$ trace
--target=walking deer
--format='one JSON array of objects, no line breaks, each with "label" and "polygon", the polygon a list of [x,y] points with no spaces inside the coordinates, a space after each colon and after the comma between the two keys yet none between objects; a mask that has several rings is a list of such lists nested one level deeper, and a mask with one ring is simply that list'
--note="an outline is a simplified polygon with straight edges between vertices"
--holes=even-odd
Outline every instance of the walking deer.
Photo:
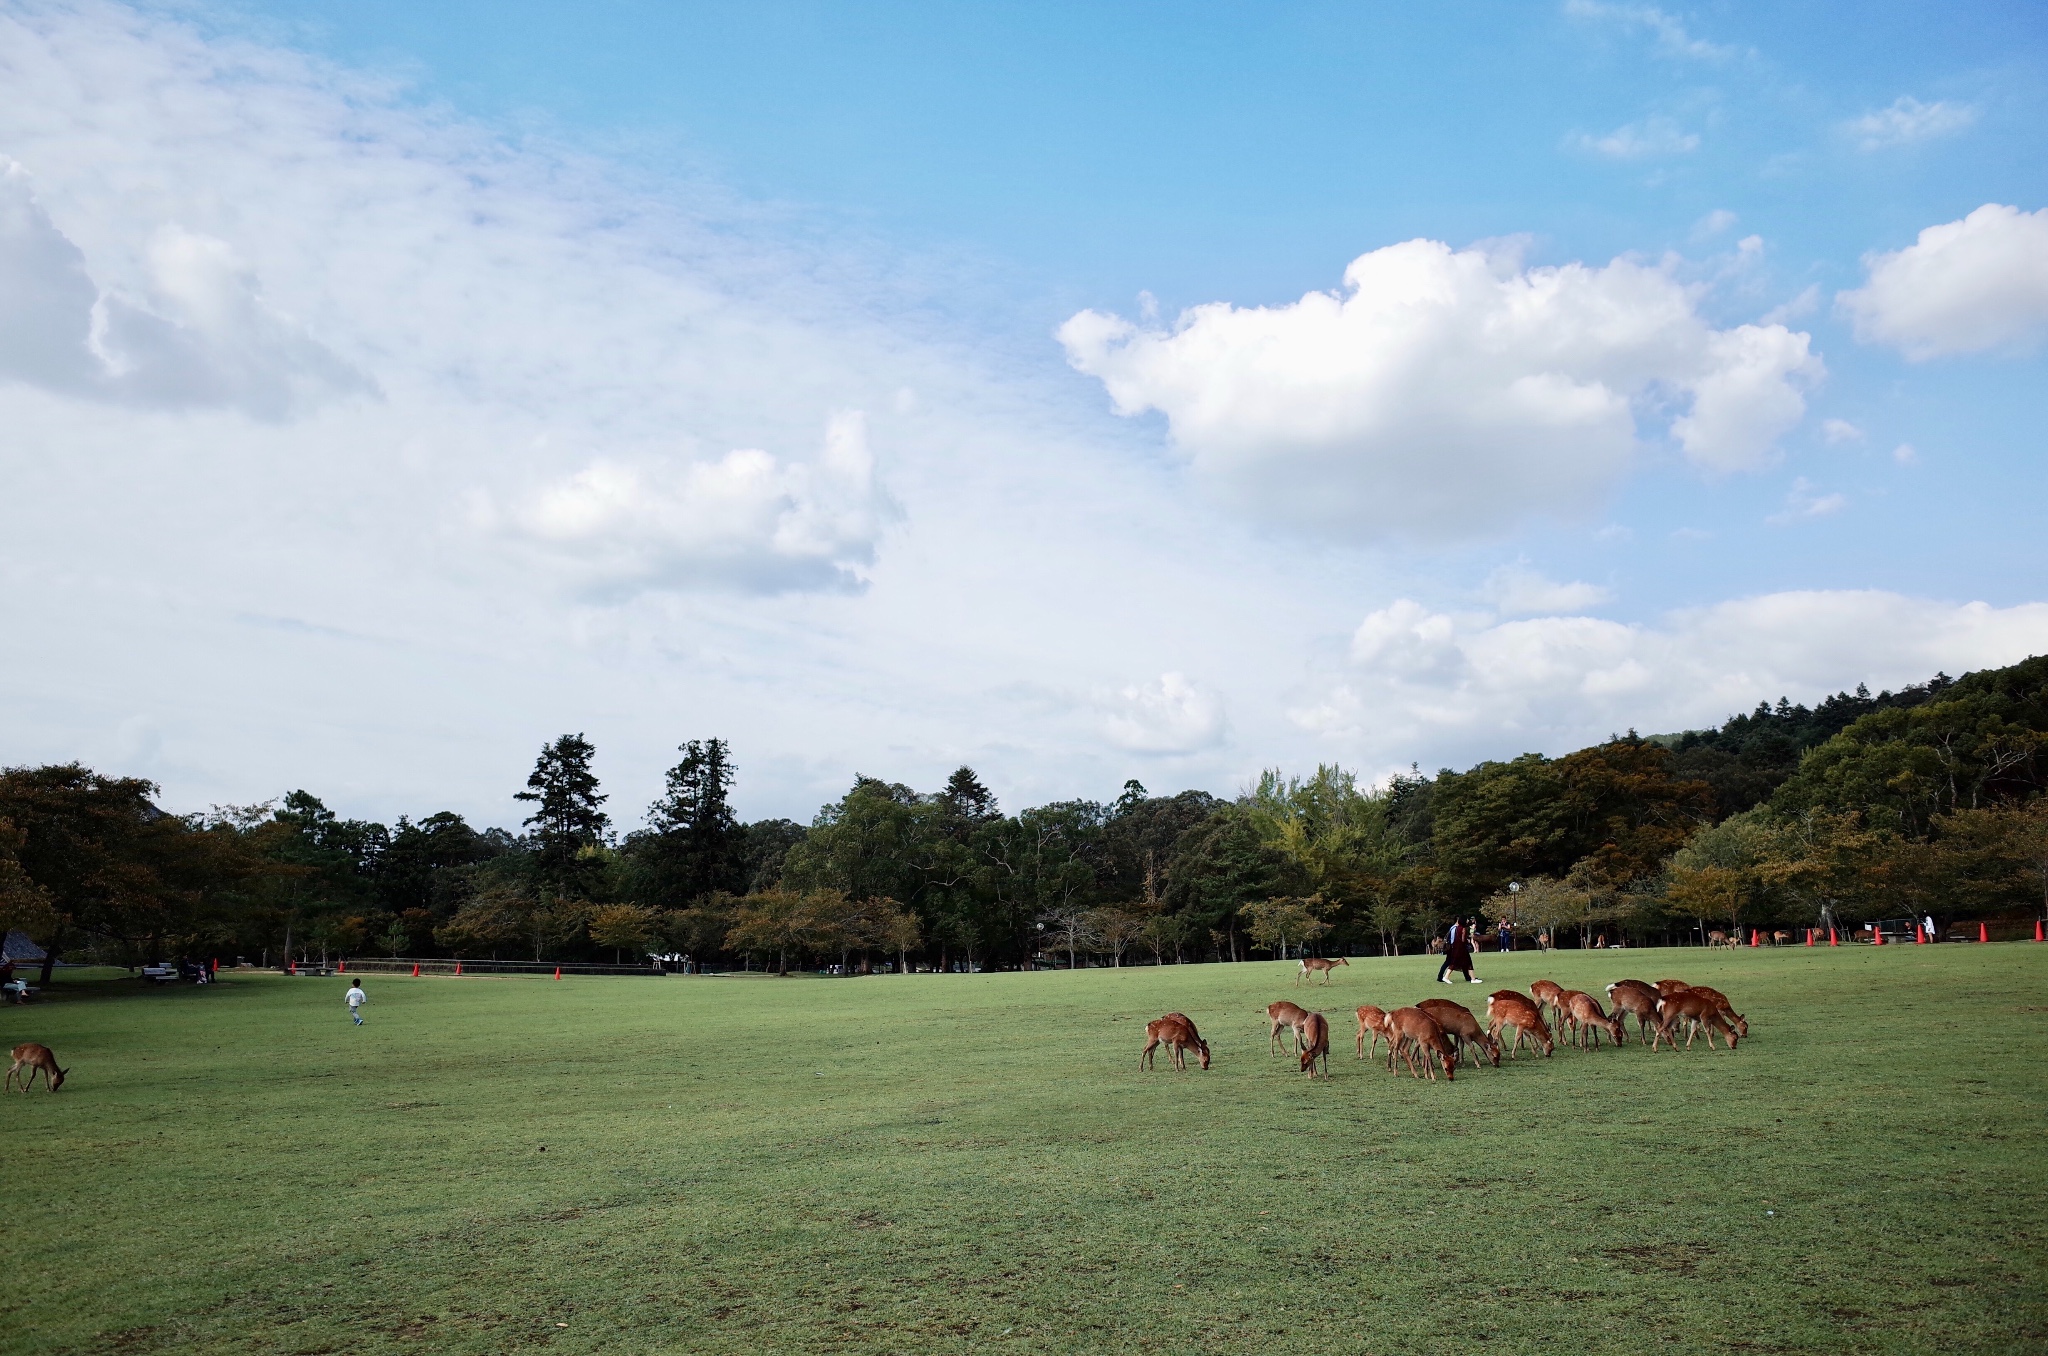
[{"label": "walking deer", "polygon": [[1271,1025],[1269,1035],[1269,1054],[1278,1052],[1278,1039],[1282,1029],[1292,1029],[1295,1034],[1297,1053],[1301,1047],[1300,1024],[1308,1015],[1306,1010],[1289,1001],[1280,1001],[1268,1005],[1266,1012]]},{"label": "walking deer", "polygon": [[1384,1038],[1391,1046],[1392,1038],[1387,1025],[1387,1014],[1383,1009],[1372,1005],[1362,1005],[1355,1009],[1358,1021],[1357,1054],[1359,1059],[1367,1058],[1367,1042],[1370,1037],[1372,1053],[1376,1054],[1378,1043]]},{"label": "walking deer", "polygon": [[1687,991],[1702,995],[1712,1001],[1722,1017],[1735,1031],[1741,1037],[1746,1038],[1750,1035],[1746,1018],[1734,1012],[1732,1004],[1722,992],[1706,986],[1694,986]]},{"label": "walking deer", "polygon": [[21,1089],[25,1094],[29,1092],[37,1073],[42,1072],[47,1090],[53,1093],[61,1087],[69,1071],[58,1067],[53,1051],[49,1047],[36,1043],[24,1043],[13,1048],[11,1052],[13,1062],[7,1072],[5,1083],[0,1083],[0,1093],[10,1088],[20,1070],[27,1068],[27,1074],[21,1077]]},{"label": "walking deer", "polygon": [[1550,1057],[1554,1051],[1554,1040],[1538,1006],[1531,998],[1513,990],[1496,991],[1487,1001],[1490,1034],[1498,1044],[1502,1028],[1512,1028],[1515,1034],[1508,1051],[1509,1057],[1514,1059],[1525,1037]]},{"label": "walking deer", "polygon": [[1297,1030],[1302,1043],[1299,1058],[1301,1070],[1314,1079],[1319,1061],[1324,1079],[1328,1080],[1329,1032],[1327,1019],[1320,1012],[1309,1012]]},{"label": "walking deer", "polygon": [[1706,1029],[1711,1050],[1714,1034],[1717,1030],[1725,1037],[1731,1051],[1736,1048],[1737,1036],[1711,999],[1691,989],[1666,997],[1660,1005],[1659,1022],[1653,1033],[1651,1048],[1655,1049],[1659,1040],[1669,1042],[1673,1051],[1677,1049],[1675,1025],[1684,1020],[1688,1026],[1686,1047],[1690,1048],[1693,1039],[1700,1029]]},{"label": "walking deer", "polygon": [[1416,1006],[1428,1014],[1454,1043],[1461,1059],[1468,1059],[1467,1046],[1475,1047],[1497,1068],[1500,1061],[1500,1046],[1481,1026],[1470,1010],[1455,1001],[1441,998],[1434,998],[1420,1001]]},{"label": "walking deer", "polygon": [[1575,1044],[1597,1050],[1601,1030],[1607,1032],[1617,1046],[1623,1043],[1624,1033],[1621,1023],[1607,1014],[1597,999],[1584,992],[1572,991],[1567,998],[1567,1010]]},{"label": "walking deer", "polygon": [[1162,1044],[1168,1046],[1172,1066],[1178,1071],[1186,1072],[1186,1050],[1196,1049],[1201,1069],[1208,1070],[1211,1062],[1210,1047],[1199,1035],[1192,1021],[1180,1013],[1171,1013],[1147,1023],[1145,1031],[1146,1040],[1140,1059],[1141,1071],[1153,1068],[1155,1050]]},{"label": "walking deer", "polygon": [[[1457,1056],[1443,1030],[1436,1020],[1418,1007],[1403,1007],[1388,1015],[1396,1038],[1396,1047],[1413,1075],[1418,1079],[1426,1075],[1434,1082],[1436,1075],[1431,1056],[1444,1068],[1446,1081],[1454,1081]],[[1422,1071],[1418,1071],[1415,1058],[1416,1053],[1421,1054]]]},{"label": "walking deer", "polygon": [[1653,986],[1640,981],[1622,980],[1607,986],[1606,990],[1618,1025],[1625,1031],[1628,1017],[1632,1015],[1637,1019],[1638,1038],[1645,1044],[1649,1039],[1649,1029],[1655,1019],[1661,997]]},{"label": "walking deer", "polygon": [[1563,1038],[1563,996],[1566,991],[1554,981],[1544,979],[1533,982],[1530,992],[1539,1011],[1550,1018],[1555,1036]]},{"label": "walking deer", "polygon": [[1348,959],[1343,957],[1329,958],[1321,958],[1305,957],[1300,960],[1300,966],[1295,983],[1298,985],[1315,974],[1320,973],[1325,984],[1330,983],[1332,969],[1338,965],[1348,966]]}]

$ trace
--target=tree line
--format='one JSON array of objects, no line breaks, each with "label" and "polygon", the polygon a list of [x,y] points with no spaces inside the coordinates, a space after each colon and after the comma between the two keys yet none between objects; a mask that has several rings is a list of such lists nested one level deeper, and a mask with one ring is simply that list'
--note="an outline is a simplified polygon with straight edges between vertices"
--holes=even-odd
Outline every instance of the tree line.
[{"label": "tree line", "polygon": [[1270,772],[1232,800],[1195,790],[1157,796],[1133,779],[1114,802],[1063,801],[1007,812],[969,767],[932,792],[862,775],[806,826],[781,818],[742,823],[732,810],[733,752],[720,738],[689,741],[636,828],[619,833],[580,733],[547,744],[517,800],[529,810],[519,832],[475,827],[451,811],[385,824],[342,817],[305,789],[270,803],[177,816],[158,807],[154,784],[67,764],[0,771],[0,923],[24,931],[54,956],[124,963],[176,955],[322,960],[366,955],[644,961],[655,954],[702,965],[978,968],[1180,962],[1325,952],[1397,954],[1427,945],[1453,918],[1483,916],[1568,944],[1679,941],[1707,928],[2048,912],[2048,657],[1876,695],[1840,693],[1811,709],[1781,700],[1707,730],[1647,738],[1631,732],[1557,758],[1536,754],[1368,785],[1334,764],[1303,777]]}]

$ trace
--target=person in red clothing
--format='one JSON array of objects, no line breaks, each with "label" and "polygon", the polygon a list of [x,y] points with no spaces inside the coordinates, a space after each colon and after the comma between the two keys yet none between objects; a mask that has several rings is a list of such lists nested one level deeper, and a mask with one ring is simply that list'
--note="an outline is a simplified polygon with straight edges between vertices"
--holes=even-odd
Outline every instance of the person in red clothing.
[{"label": "person in red clothing", "polygon": [[1448,978],[1448,972],[1454,970],[1463,974],[1468,981],[1475,984],[1481,982],[1472,972],[1473,943],[1471,926],[1468,921],[1460,920],[1452,925],[1448,936],[1444,962],[1440,968],[1438,980],[1445,983],[1456,982]]}]

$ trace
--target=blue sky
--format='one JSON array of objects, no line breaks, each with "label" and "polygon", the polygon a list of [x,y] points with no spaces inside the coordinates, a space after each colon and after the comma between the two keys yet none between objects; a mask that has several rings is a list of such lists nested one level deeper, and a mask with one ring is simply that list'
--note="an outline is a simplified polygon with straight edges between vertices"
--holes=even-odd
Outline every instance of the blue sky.
[{"label": "blue sky", "polygon": [[1756,699],[1902,681],[2048,651],[2048,586],[2037,551],[2048,299],[2048,13],[2033,5],[1176,5],[356,4],[0,5],[0,155],[8,158],[11,333],[0,335],[1,566],[14,595],[0,759],[73,757],[157,777],[176,804],[259,800],[301,783],[365,814],[455,807],[496,823],[541,738],[586,728],[625,806],[649,799],[676,741],[722,733],[739,746],[744,810],[802,817],[859,771],[926,785],[970,761],[1012,802],[1114,792],[1124,777],[1230,792],[1263,767],[1337,759],[1373,775],[1711,721]]}]

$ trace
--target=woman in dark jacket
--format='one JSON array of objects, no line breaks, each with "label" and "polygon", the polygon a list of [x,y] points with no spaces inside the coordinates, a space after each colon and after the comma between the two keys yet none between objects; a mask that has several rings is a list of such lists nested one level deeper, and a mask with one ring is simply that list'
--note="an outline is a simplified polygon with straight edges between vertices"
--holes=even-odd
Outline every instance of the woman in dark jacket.
[{"label": "woman in dark jacket", "polygon": [[1450,933],[1444,961],[1438,977],[1441,982],[1452,983],[1447,972],[1454,970],[1460,972],[1471,983],[1481,982],[1472,973],[1473,948],[1472,943],[1472,930],[1469,922],[1454,923]]}]

